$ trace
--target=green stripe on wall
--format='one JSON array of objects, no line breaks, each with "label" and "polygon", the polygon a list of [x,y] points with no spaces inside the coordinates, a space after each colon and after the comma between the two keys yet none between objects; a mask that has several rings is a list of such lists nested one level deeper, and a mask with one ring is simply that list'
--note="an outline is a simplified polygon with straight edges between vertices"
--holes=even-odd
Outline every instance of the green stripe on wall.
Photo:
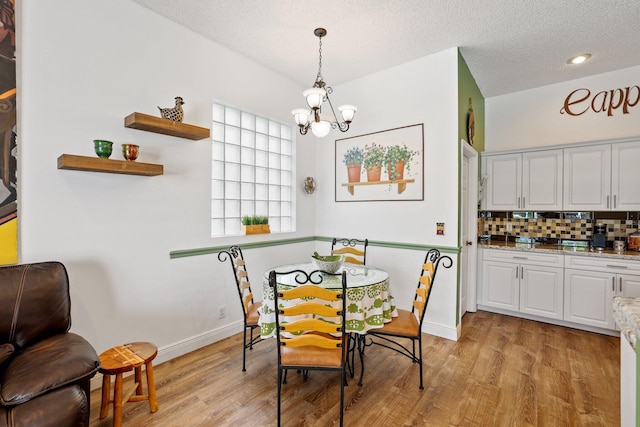
[{"label": "green stripe on wall", "polygon": [[[401,249],[425,251],[431,249],[437,249],[443,253],[460,254],[460,247],[437,246],[418,244],[394,242],[375,241],[369,240],[369,246],[374,246]],[[264,241],[240,244],[236,244],[243,249],[251,249],[294,244],[312,241],[322,241],[331,242],[333,238],[324,236],[310,236],[298,238]],[[170,251],[170,259],[204,255],[215,253],[228,249],[230,245],[220,246]]]}]

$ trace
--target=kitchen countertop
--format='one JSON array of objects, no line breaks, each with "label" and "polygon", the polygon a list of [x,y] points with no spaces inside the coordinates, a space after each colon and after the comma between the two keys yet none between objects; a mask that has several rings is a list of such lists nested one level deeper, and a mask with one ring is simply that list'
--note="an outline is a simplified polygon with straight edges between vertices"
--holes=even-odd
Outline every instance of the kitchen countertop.
[{"label": "kitchen countertop", "polygon": [[489,241],[487,242],[478,242],[478,248],[484,248],[497,249],[528,252],[542,252],[568,255],[589,256],[605,258],[625,259],[632,260],[640,260],[640,252],[636,251],[615,251],[612,249],[597,250],[586,248],[581,248],[566,246],[543,244],[534,244],[499,241]]},{"label": "kitchen countertop", "polygon": [[613,316],[617,325],[635,350],[636,350],[636,345],[637,337],[640,336],[640,298],[636,298],[617,296],[613,298]]}]

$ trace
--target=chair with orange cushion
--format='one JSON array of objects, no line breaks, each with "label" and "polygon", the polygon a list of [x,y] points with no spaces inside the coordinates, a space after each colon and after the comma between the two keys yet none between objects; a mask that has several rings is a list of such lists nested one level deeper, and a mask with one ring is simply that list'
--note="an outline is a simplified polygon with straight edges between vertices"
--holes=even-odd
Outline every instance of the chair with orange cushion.
[{"label": "chair with orange cushion", "polygon": [[[270,271],[269,284],[274,289],[276,313],[276,325],[278,368],[278,394],[277,411],[278,427],[281,423],[281,393],[287,370],[294,369],[306,373],[311,370],[326,370],[339,372],[340,385],[340,427],[343,423],[344,389],[346,382],[345,368],[348,343],[348,335],[345,331],[346,307],[346,272],[332,274],[318,271],[307,273],[299,269],[287,272]],[[298,286],[286,290],[278,289],[277,276],[293,274]],[[323,281],[335,280],[339,289],[327,289],[321,286]]]},{"label": "chair with orange cushion", "polygon": [[[260,314],[258,310],[262,304],[261,302],[254,302],[245,262],[242,251],[239,246],[233,245],[226,251],[221,251],[218,255],[218,259],[222,262],[229,261],[232,269],[243,312],[244,322],[243,351],[243,364],[242,371],[246,371],[246,348],[252,349],[255,343],[262,341],[259,333],[254,338],[254,330],[260,328],[258,321]],[[249,340],[247,340],[247,331],[249,331]]]},{"label": "chair with orange cushion", "polygon": [[345,262],[355,264],[366,265],[366,253],[368,245],[368,239],[360,240],[362,239],[346,238],[333,238],[331,252],[332,255],[345,255]]},{"label": "chair with orange cushion", "polygon": [[[430,249],[426,254],[417,286],[411,310],[398,309],[398,317],[394,317],[391,322],[387,323],[381,328],[369,330],[366,335],[371,339],[366,345],[378,345],[395,351],[407,357],[415,363],[419,364],[420,372],[420,389],[424,389],[423,384],[422,337],[422,326],[426,310],[438,269],[441,264],[445,268],[449,268],[453,265],[450,256],[442,256],[437,249]],[[406,340],[410,340],[412,345],[411,350],[406,346]],[[416,343],[418,348],[416,354]]]}]

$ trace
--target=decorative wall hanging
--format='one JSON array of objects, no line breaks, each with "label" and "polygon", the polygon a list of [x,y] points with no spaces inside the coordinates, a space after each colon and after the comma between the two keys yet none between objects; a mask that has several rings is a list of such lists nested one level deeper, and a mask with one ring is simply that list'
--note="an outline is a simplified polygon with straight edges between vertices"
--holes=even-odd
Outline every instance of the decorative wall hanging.
[{"label": "decorative wall hanging", "polygon": [[17,121],[16,104],[16,60],[14,0],[2,0],[0,4],[0,265],[18,263],[17,235],[18,231],[17,188],[17,142],[16,125]]},{"label": "decorative wall hanging", "polygon": [[472,103],[472,98],[469,98],[469,110],[467,122],[467,127],[468,141],[470,145],[474,145],[475,129],[475,120],[473,108]]},{"label": "decorative wall hanging", "polygon": [[424,125],[418,124],[335,140],[335,202],[362,201],[423,200]]}]

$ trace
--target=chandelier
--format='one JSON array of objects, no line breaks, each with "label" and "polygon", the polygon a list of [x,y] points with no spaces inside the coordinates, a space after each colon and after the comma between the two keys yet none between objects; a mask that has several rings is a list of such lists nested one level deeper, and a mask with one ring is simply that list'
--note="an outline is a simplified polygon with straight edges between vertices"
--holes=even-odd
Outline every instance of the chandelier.
[{"label": "chandelier", "polygon": [[[309,128],[316,137],[324,137],[330,132],[331,128],[345,132],[349,129],[349,125],[352,121],[357,109],[354,105],[344,105],[337,107],[341,114],[342,122],[338,120],[329,96],[333,91],[331,87],[327,86],[323,79],[321,72],[322,64],[322,39],[328,32],[323,28],[316,28],[313,34],[319,38],[319,66],[317,76],[312,88],[305,90],[303,94],[310,109],[300,108],[292,110],[296,123],[299,127],[300,134],[304,135],[308,132]],[[325,100],[328,103],[333,117],[322,113],[322,104]]]}]

